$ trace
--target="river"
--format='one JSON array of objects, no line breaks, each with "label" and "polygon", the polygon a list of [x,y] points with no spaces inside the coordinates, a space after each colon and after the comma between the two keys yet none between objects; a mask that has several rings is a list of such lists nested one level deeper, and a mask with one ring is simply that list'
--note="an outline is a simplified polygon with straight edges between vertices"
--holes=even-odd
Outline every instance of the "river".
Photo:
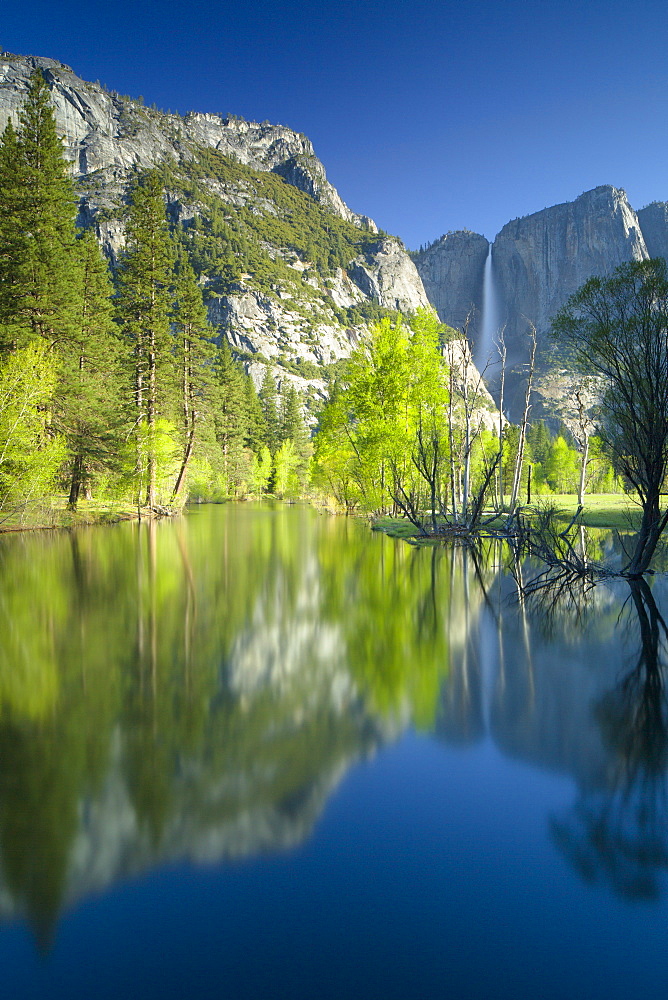
[{"label": "river", "polygon": [[662,576],[640,593],[619,582],[562,600],[522,601],[499,548],[474,555],[445,547],[418,549],[369,531],[365,524],[299,507],[244,504],[199,507],[174,522],[0,536],[0,963],[6,1000],[157,998],[428,1000],[445,997],[487,1000],[659,996],[664,990],[668,849],[668,738],[662,610],[668,609],[668,588]]}]

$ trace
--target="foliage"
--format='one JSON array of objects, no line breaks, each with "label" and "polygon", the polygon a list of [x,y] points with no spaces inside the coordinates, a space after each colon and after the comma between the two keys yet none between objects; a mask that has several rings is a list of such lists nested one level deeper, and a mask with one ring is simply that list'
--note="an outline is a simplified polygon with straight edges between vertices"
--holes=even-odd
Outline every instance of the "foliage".
[{"label": "foliage", "polygon": [[24,344],[34,337],[44,337],[51,343],[62,343],[72,333],[77,307],[77,277],[74,214],[74,194],[64,161],[62,144],[58,136],[48,87],[41,71],[36,70],[30,78],[26,102],[19,115],[19,129],[15,132],[10,120],[0,143],[0,202],[4,208],[0,220],[0,320],[3,330],[5,347]]},{"label": "foliage", "polygon": [[554,332],[570,351],[575,366],[598,377],[602,393],[602,403],[598,421],[599,434],[618,471],[636,490],[643,509],[643,520],[634,551],[625,568],[629,575],[638,576],[648,569],[659,538],[668,522],[668,510],[662,509],[661,494],[668,470],[668,270],[663,258],[620,265],[609,278],[593,277],[573,295],[554,321]]},{"label": "foliage", "polygon": [[438,348],[440,324],[432,312],[417,312],[407,325],[399,318],[393,322],[387,317],[372,327],[369,341],[354,351],[340,378],[332,386],[329,402],[322,414],[315,445],[315,475],[321,489],[329,492],[348,509],[359,507],[370,512],[381,513],[397,507],[398,490],[406,493],[419,488],[420,475],[410,455],[417,444],[419,427],[434,427],[442,421],[445,396],[445,375],[442,357]]},{"label": "foliage", "polygon": [[50,401],[56,381],[57,374],[54,356],[43,343],[35,342],[13,352],[0,362],[0,514],[20,512],[34,499],[47,495],[52,488],[64,455],[64,442],[45,427],[43,411]]}]

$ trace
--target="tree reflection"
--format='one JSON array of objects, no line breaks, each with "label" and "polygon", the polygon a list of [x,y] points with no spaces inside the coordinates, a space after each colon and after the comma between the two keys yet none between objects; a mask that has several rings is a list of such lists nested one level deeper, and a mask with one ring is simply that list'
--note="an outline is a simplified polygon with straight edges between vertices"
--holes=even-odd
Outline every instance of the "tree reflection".
[{"label": "tree reflection", "polygon": [[[367,526],[297,510],[246,507],[203,511],[176,524],[149,524],[2,541],[0,548],[4,585],[0,624],[8,638],[0,654],[0,887],[29,921],[41,946],[49,946],[61,910],[81,895],[159,863],[184,857],[211,860],[279,849],[305,840],[332,789],[353,761],[398,735],[410,722],[427,731],[434,726],[454,654],[462,678],[468,636],[482,601],[473,569],[460,551],[420,551],[368,532]],[[471,714],[465,694],[455,711]]]},{"label": "tree reflection", "polygon": [[668,627],[645,580],[629,581],[631,602],[635,610],[639,649],[633,666],[610,692],[597,702],[595,712],[609,757],[609,770],[605,790],[583,792],[568,817],[551,821],[551,832],[558,847],[586,881],[607,883],[617,892],[628,898],[652,899],[660,894],[660,875],[668,866],[668,708],[666,684]]}]

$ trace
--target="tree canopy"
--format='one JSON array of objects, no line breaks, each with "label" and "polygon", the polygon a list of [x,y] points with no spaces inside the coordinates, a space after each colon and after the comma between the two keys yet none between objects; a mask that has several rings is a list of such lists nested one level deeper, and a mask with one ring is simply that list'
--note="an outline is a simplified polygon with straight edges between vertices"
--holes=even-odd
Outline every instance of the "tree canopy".
[{"label": "tree canopy", "polygon": [[661,499],[668,468],[668,271],[665,259],[658,259],[622,264],[609,277],[592,277],[570,298],[553,322],[553,331],[568,352],[572,367],[597,376],[600,390],[600,404],[597,416],[599,432],[619,472],[635,490],[642,506],[643,516],[635,547],[624,568],[626,575],[639,576],[648,569],[658,541],[668,522],[668,511]]}]

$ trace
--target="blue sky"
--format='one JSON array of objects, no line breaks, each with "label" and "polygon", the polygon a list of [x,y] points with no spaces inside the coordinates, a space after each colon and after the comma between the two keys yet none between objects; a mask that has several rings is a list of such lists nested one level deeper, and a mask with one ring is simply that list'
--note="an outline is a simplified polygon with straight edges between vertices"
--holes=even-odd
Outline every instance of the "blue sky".
[{"label": "blue sky", "polygon": [[633,207],[668,198],[668,6],[657,0],[590,2],[427,2],[423,0],[310,0],[237,0],[173,0],[169,3],[32,0],[22,4],[4,0],[0,44],[6,51],[51,56],[71,65],[78,74],[167,109],[210,111],[281,123],[307,134],[345,202],[415,248],[449,230],[468,228],[493,238],[504,223],[607,182],[626,189]]}]

